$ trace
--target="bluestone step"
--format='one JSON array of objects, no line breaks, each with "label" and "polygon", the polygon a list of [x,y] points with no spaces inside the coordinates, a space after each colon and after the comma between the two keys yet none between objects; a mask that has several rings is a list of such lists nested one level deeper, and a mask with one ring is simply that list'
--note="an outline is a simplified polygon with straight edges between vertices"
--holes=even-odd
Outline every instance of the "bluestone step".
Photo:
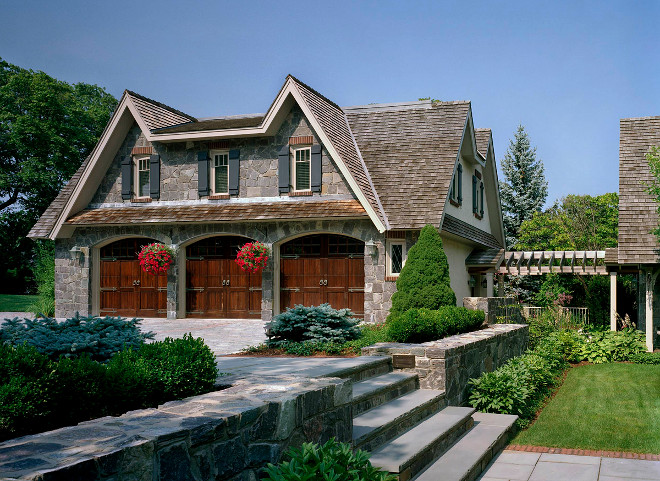
[{"label": "bluestone step", "polygon": [[353,423],[353,442],[354,446],[371,452],[377,447],[394,438],[427,417],[437,412],[446,405],[444,391],[434,390],[416,390],[368,411],[354,418]]},{"label": "bluestone step", "polygon": [[373,360],[358,366],[353,366],[348,368],[335,371],[330,374],[331,377],[337,377],[346,379],[350,379],[354,383],[380,375],[392,371],[391,360],[389,356],[372,356]]},{"label": "bluestone step", "polygon": [[372,453],[370,460],[373,465],[397,475],[399,480],[404,481],[409,479],[420,471],[449,448],[467,430],[472,427],[474,408],[464,407],[448,406],[398,437],[388,442]]},{"label": "bluestone step", "polygon": [[353,385],[353,416],[355,417],[368,410],[390,401],[418,388],[418,377],[416,373],[398,371],[391,372],[358,382]]},{"label": "bluestone step", "polygon": [[513,415],[505,415],[476,413],[472,416],[475,422],[474,427],[470,430],[436,461],[414,479],[416,481],[473,481],[481,474],[494,455],[505,446],[517,417]]}]

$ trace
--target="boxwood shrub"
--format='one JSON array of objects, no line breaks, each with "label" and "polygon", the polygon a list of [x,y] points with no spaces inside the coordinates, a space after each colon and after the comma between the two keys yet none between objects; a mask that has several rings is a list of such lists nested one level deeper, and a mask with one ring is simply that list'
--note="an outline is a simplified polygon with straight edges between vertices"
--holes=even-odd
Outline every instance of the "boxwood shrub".
[{"label": "boxwood shrub", "polygon": [[116,354],[106,363],[95,361],[89,355],[51,360],[31,345],[13,346],[7,343],[0,343],[0,441],[19,436],[48,430],[107,415],[119,415],[129,410],[152,407],[167,401],[206,392],[213,388],[217,375],[215,356],[201,338],[195,339],[189,334],[180,339],[169,339],[144,345],[136,349],[129,348]]},{"label": "boxwood shrub", "polygon": [[418,343],[436,340],[452,335],[475,330],[482,326],[485,320],[485,315],[483,311],[467,309],[463,307],[449,306],[444,306],[435,310],[425,309],[410,309],[403,313],[390,315],[387,322],[387,337],[391,342]]}]

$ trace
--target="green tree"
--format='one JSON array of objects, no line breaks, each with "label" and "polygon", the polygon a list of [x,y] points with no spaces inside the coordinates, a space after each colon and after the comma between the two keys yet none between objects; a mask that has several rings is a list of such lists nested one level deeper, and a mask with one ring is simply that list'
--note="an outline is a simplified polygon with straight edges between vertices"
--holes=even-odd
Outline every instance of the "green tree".
[{"label": "green tree", "polygon": [[[647,186],[648,191],[655,199],[658,203],[657,212],[660,213],[660,146],[652,146],[646,155],[646,159],[649,165],[652,176],[652,181]],[[651,232],[657,236],[660,242],[660,226]]]},{"label": "green tree", "polygon": [[545,179],[543,163],[536,158],[536,149],[531,147],[530,140],[523,126],[519,125],[516,133],[501,163],[504,179],[500,184],[500,193],[507,246],[512,247],[516,245],[520,227],[523,222],[531,218],[535,212],[539,212],[544,204],[547,197],[547,183]]},{"label": "green tree", "polygon": [[409,250],[406,262],[396,282],[397,290],[392,297],[391,315],[397,315],[413,308],[421,308],[436,309],[442,306],[456,306],[456,296],[450,285],[449,268],[447,258],[444,252],[441,238],[437,229],[431,225],[426,225],[421,231],[418,241]]},{"label": "green tree", "polygon": [[[4,231],[0,236],[0,249],[6,254],[0,262],[0,276],[4,290],[11,289],[15,292],[25,291],[26,270],[31,265],[34,254],[34,245],[24,239],[30,228],[93,149],[117,104],[117,100],[103,88],[85,83],[68,84],[39,71],[27,70],[0,59],[0,222]],[[5,282],[12,279],[17,282]]]}]

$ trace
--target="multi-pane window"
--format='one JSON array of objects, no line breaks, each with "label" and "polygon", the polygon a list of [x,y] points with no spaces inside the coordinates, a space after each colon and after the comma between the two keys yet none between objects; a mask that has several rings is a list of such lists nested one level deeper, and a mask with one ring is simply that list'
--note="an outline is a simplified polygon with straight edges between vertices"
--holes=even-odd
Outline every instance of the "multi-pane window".
[{"label": "multi-pane window", "polygon": [[150,161],[149,157],[144,157],[136,159],[136,168],[137,172],[135,177],[137,181],[136,190],[136,197],[141,198],[150,196]]},{"label": "multi-pane window", "polygon": [[462,175],[463,169],[461,163],[459,162],[454,173],[450,187],[450,199],[459,204],[462,204]]},{"label": "multi-pane window", "polygon": [[306,147],[302,148],[294,149],[293,176],[293,187],[294,191],[309,191],[311,188],[311,147]]},{"label": "multi-pane window", "polygon": [[399,276],[405,262],[406,251],[405,250],[405,240],[388,240],[387,247],[387,275],[392,276]]},{"label": "multi-pane window", "polygon": [[229,192],[228,185],[229,161],[227,152],[215,153],[212,156],[212,190],[213,194],[226,194]]}]

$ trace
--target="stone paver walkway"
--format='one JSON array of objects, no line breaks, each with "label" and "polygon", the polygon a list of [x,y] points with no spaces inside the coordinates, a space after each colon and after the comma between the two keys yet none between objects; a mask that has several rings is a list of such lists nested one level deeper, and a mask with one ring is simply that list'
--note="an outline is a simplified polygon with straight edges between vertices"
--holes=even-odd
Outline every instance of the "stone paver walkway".
[{"label": "stone paver walkway", "polygon": [[236,353],[247,347],[263,343],[266,339],[264,331],[264,321],[256,319],[183,319],[145,318],[141,323],[141,330],[146,331],[154,331],[156,340],[162,340],[167,337],[180,338],[185,334],[190,333],[196,338],[200,336],[216,355]]},{"label": "stone paver walkway", "polygon": [[614,458],[543,453],[534,453],[505,450],[491,464],[479,479],[483,481],[558,481],[562,480],[577,481],[660,481],[660,461]]}]

